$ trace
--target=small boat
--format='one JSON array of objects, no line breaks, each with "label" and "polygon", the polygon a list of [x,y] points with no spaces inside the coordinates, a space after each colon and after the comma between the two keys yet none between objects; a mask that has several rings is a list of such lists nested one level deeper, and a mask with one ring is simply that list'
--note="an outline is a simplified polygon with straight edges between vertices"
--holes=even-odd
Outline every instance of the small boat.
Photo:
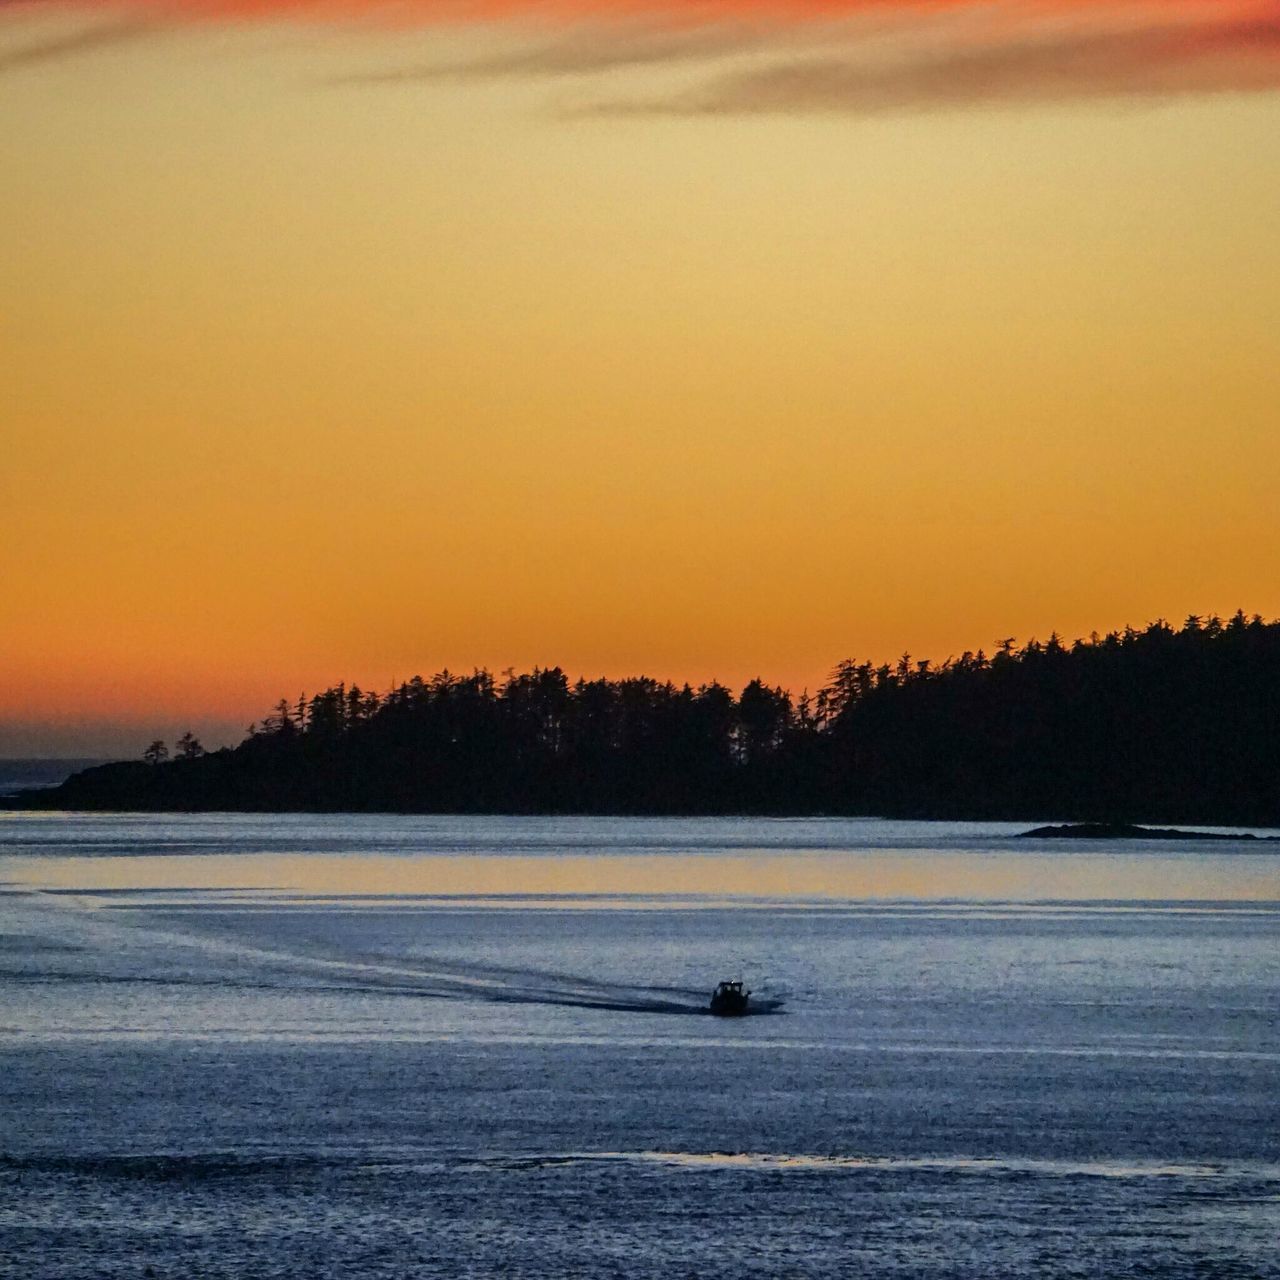
[{"label": "small boat", "polygon": [[709,1007],[711,1014],[719,1016],[741,1016],[747,1014],[750,992],[740,980],[719,982],[712,995]]}]

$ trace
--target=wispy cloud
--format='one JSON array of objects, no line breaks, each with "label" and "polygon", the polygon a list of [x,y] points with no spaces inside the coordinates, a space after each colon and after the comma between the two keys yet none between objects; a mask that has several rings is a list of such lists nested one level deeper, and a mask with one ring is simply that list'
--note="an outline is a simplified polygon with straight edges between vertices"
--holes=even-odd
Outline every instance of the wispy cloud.
[{"label": "wispy cloud", "polygon": [[761,47],[769,39],[761,31],[736,24],[702,26],[678,31],[653,26],[628,24],[624,26],[578,27],[556,40],[536,39],[498,55],[464,61],[394,65],[332,77],[330,84],[357,86],[394,85],[418,81],[465,80],[583,76],[638,67],[710,61]]},{"label": "wispy cloud", "polygon": [[[468,62],[398,61],[381,49],[382,64],[356,69],[331,81],[348,86],[409,85],[421,81],[583,77],[590,97],[578,114],[691,116],[823,112],[858,113],[977,104],[1274,90],[1280,88],[1280,0],[272,0],[100,0],[91,11],[115,10],[122,23],[0,54],[0,69],[89,49],[135,33],[138,24],[267,20],[375,26],[383,32],[405,26],[480,24],[506,32],[503,51]],[[643,92],[620,73],[636,68],[683,69],[678,88]],[[87,11],[73,0],[28,0],[20,6],[0,0],[0,16],[8,9]],[[611,76],[607,91],[591,79]]]},{"label": "wispy cloud", "polygon": [[[126,17],[104,24],[98,24],[48,38],[21,41],[13,45],[0,45],[0,75],[97,51],[106,47],[137,39],[154,31],[154,23],[139,17]],[[0,15],[9,6],[0,5]]]},{"label": "wispy cloud", "polygon": [[1088,98],[1131,98],[1280,89],[1280,12],[1216,21],[1158,20],[1101,29],[1097,26],[1057,23],[1006,30],[952,43],[917,42],[911,47],[872,57],[855,43],[822,53],[779,58],[709,77],[698,85],[661,98],[600,100],[574,113],[601,115],[726,115],[873,112]]}]

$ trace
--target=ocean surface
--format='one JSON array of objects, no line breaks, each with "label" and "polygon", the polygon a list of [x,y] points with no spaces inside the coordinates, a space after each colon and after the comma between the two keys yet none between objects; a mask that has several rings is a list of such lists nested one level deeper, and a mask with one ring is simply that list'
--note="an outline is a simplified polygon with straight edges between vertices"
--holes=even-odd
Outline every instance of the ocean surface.
[{"label": "ocean surface", "polygon": [[[1280,845],[1019,841],[1017,825],[836,821],[68,815],[0,813],[0,1276],[44,1278],[597,1277],[1280,1277]],[[733,976],[753,988],[754,1017],[718,1020],[705,1012],[711,986]]]},{"label": "ocean surface", "polygon": [[101,758],[20,758],[0,757],[0,798],[12,795],[20,791],[50,788],[58,785],[77,772],[107,762]]}]

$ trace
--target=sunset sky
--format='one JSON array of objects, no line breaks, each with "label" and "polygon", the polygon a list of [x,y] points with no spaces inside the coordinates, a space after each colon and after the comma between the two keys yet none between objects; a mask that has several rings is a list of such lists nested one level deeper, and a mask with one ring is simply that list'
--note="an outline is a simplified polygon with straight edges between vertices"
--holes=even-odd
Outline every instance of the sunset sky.
[{"label": "sunset sky", "polygon": [[210,744],[234,740],[278,698],[345,679],[380,688],[418,672],[558,664],[570,673],[817,686],[841,657],[929,656],[1202,612],[1280,612],[1280,3],[1257,0],[808,0],[318,3],[0,2],[0,755],[136,752],[191,725]]}]

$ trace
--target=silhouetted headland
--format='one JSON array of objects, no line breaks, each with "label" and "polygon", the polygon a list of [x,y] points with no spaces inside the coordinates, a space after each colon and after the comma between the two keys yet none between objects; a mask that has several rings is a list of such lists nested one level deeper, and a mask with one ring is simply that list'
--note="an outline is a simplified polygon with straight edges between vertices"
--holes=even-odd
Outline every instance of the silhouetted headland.
[{"label": "silhouetted headland", "polygon": [[439,813],[865,815],[947,819],[1050,819],[1105,824],[1280,825],[1280,624],[1238,613],[1229,619],[1189,617],[1180,629],[1162,622],[1073,642],[1002,642],[994,654],[966,652],[937,665],[905,655],[895,664],[841,662],[823,689],[797,697],[755,679],[738,694],[716,682],[694,687],[644,678],[571,682],[558,667],[497,678],[487,671],[414,679],[381,694],[343,685],[280,704],[236,747],[206,753],[189,733],[170,750],[156,741],[141,760],[87,769],[48,791],[25,793],[7,803],[16,807],[105,810],[353,811]]}]

